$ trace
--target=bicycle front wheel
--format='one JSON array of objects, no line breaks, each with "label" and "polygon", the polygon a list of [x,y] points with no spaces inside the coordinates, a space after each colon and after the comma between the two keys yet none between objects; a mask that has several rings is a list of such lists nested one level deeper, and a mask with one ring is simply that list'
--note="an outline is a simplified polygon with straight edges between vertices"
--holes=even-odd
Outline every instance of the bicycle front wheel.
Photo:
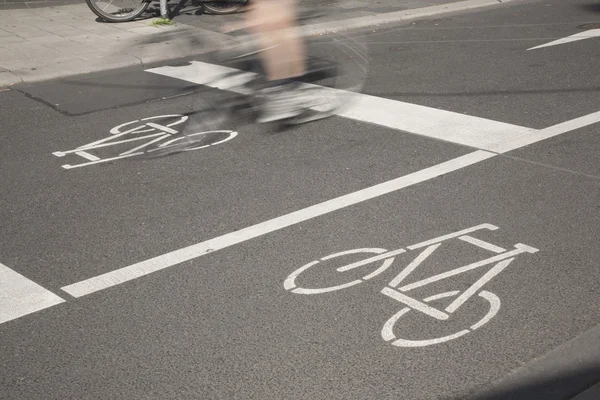
[{"label": "bicycle front wheel", "polygon": [[125,22],[130,21],[142,15],[148,7],[150,1],[130,0],[86,0],[88,7],[98,16],[104,20],[110,22]]},{"label": "bicycle front wheel", "polygon": [[203,8],[212,14],[221,15],[236,13],[244,7],[248,0],[231,0],[229,1],[225,1],[203,2],[202,4]]}]

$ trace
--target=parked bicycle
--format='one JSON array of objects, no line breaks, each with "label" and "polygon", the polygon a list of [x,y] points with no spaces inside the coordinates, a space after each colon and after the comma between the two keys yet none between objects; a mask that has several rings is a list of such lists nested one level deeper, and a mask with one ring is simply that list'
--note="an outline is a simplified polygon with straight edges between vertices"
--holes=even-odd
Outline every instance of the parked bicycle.
[{"label": "parked bicycle", "polygon": [[[104,20],[110,22],[125,22],[133,20],[141,16],[148,8],[152,2],[156,2],[156,0],[86,0],[87,5],[95,14]],[[235,13],[241,10],[247,4],[248,0],[223,0],[219,1],[195,0],[203,10],[209,13],[221,15]]]}]

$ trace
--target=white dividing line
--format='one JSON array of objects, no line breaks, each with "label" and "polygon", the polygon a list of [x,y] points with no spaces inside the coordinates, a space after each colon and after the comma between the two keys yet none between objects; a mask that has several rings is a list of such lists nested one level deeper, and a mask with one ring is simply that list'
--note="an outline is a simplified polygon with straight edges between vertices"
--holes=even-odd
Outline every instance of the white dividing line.
[{"label": "white dividing line", "polygon": [[[535,131],[534,129],[467,115],[363,94],[357,93],[352,95],[352,104],[349,109],[339,114],[340,117],[356,120],[441,140],[485,150],[497,144]],[[147,72],[170,77],[223,90],[228,90],[240,93],[240,84],[256,74],[249,73],[235,78],[221,78],[227,74],[240,71],[231,68],[197,61],[192,61],[190,65],[175,67],[168,66],[150,69]],[[328,89],[333,92],[338,90]]]},{"label": "white dividing line", "polygon": [[595,124],[600,122],[600,111],[599,111],[571,120],[534,132],[504,141],[490,147],[489,150],[498,153],[505,153],[549,138]]},{"label": "white dividing line", "polygon": [[593,29],[583,32],[579,33],[563,38],[544,44],[534,47],[527,49],[529,50],[533,50],[548,47],[554,46],[567,43],[588,39],[598,37],[600,36],[600,29]]},{"label": "white dividing line", "polygon": [[[600,121],[600,112],[592,114],[539,131],[527,128],[441,110],[359,94],[359,102],[342,116],[402,130],[457,143],[491,150],[495,152],[479,150],[402,177],[327,201],[215,238],[66,286],[60,289],[75,297],[80,297],[115,286],[198,257],[307,220],[405,188],[492,158],[498,154]],[[225,67],[193,61],[190,66],[154,68],[147,71],[157,74],[176,78],[225,90],[235,88],[247,78],[237,76],[236,83],[231,79],[217,79],[225,74],[236,70]],[[413,249],[430,245],[443,240],[443,237],[407,247]],[[455,233],[453,237],[468,234],[472,229]],[[485,224],[479,228],[498,229],[491,225]],[[79,166],[64,166],[74,168]]]},{"label": "white dividing line", "polygon": [[321,203],[212,239],[162,255],[61,288],[64,291],[75,297],[81,297],[149,274],[201,256],[251,239],[338,210],[423,182],[496,156],[492,153],[478,150],[417,172]]},{"label": "white dividing line", "polygon": [[23,316],[64,302],[64,300],[58,296],[0,263],[0,324]]}]

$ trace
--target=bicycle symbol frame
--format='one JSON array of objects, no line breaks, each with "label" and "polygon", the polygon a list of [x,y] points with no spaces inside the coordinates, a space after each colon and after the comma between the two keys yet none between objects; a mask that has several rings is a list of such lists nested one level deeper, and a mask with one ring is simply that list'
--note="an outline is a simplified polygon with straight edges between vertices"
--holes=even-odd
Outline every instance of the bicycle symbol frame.
[{"label": "bicycle symbol frame", "polygon": [[[483,288],[487,283],[506,268],[518,255],[539,252],[536,248],[520,243],[514,245],[514,249],[508,250],[471,236],[470,233],[480,230],[498,230],[497,226],[485,223],[406,247],[409,251],[423,249],[414,259],[381,290],[382,294],[403,304],[403,308],[392,316],[384,323],[381,333],[382,339],[398,347],[422,347],[446,342],[463,336],[480,328],[491,320],[499,311],[501,303],[499,297]],[[390,251],[379,248],[360,248],[331,254],[301,267],[288,276],[284,283],[285,290],[295,294],[321,294],[344,289],[357,285],[382,273],[392,265],[397,255],[408,252],[402,248]],[[399,320],[411,310],[417,311],[437,320],[446,320],[475,294],[489,303],[489,309],[485,315],[474,324],[453,334],[431,339],[415,340],[395,337],[394,327]],[[455,238],[494,253],[494,256],[472,263],[408,284],[402,284],[407,277],[446,241]],[[359,279],[335,286],[323,288],[306,288],[297,286],[296,278],[304,272],[322,262],[346,255],[359,253],[375,254],[374,256],[337,268],[336,272],[345,272],[375,263],[382,262],[378,268]],[[494,264],[486,273],[462,293],[458,290],[440,293],[421,300],[405,294],[413,290],[490,264]],[[445,309],[441,310],[431,305],[434,301],[456,297]]]},{"label": "bicycle symbol frame", "polygon": [[[185,137],[183,136],[170,138],[179,133],[174,127],[187,121],[188,116],[177,114],[171,114],[144,118],[121,124],[110,130],[111,136],[68,151],[59,151],[51,153],[60,158],[73,153],[89,161],[79,164],[73,165],[67,164],[61,166],[66,169],[72,169],[142,155],[145,147],[159,143],[159,146],[168,146]],[[212,133],[220,133],[229,134],[225,139],[209,144],[201,144],[184,150],[189,151],[198,150],[226,142],[237,136],[237,132],[229,130],[199,132],[187,135],[192,136],[204,135]],[[99,157],[91,153],[91,151],[113,146],[120,146],[134,143],[134,147],[121,152],[116,156],[104,158]],[[171,122],[162,124],[157,122],[171,119],[176,119]],[[146,141],[141,144],[136,144],[140,141]]]}]

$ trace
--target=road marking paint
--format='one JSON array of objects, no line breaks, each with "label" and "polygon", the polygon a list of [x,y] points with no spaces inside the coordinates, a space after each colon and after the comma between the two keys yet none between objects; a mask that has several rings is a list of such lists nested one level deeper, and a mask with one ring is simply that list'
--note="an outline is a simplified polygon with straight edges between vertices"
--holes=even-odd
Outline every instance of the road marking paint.
[{"label": "road marking paint", "polygon": [[62,298],[58,296],[20,274],[0,263],[0,324],[49,307],[65,302]]},{"label": "road marking paint", "polygon": [[414,309],[422,312],[439,320],[448,320],[449,315],[443,312],[431,307],[424,303],[414,299],[388,287],[384,287],[381,292],[381,293],[410,307]]},{"label": "road marking paint", "polygon": [[549,47],[572,42],[588,39],[596,37],[600,37],[600,29],[593,29],[583,32],[579,33],[563,38],[544,44],[527,49],[528,51],[542,48]]},{"label": "road marking paint", "polygon": [[453,233],[437,237],[417,244],[406,247],[410,250],[412,250],[432,245],[446,240],[464,235],[481,229],[496,230],[498,229],[498,227],[490,224],[482,224]]},{"label": "road marking paint", "polygon": [[489,150],[498,153],[505,153],[549,138],[595,124],[600,122],[600,111],[598,111],[593,113],[583,116],[546,128],[528,134],[513,138],[507,141],[499,143],[490,147]]},{"label": "road marking paint", "polygon": [[[498,143],[535,131],[534,129],[467,115],[419,105],[358,93],[352,93],[353,102],[349,109],[338,114],[341,117],[374,124],[411,133],[485,150]],[[242,83],[256,75],[248,72],[244,76],[224,77],[224,75],[239,71],[231,68],[197,61],[192,61],[190,65],[174,67],[170,66],[148,69],[147,72],[170,77],[223,90],[227,90],[243,94],[248,92],[240,87]],[[333,92],[341,92],[336,89],[327,89]]]},{"label": "road marking paint", "polygon": [[441,243],[437,243],[428,247],[417,256],[406,268],[391,281],[389,282],[389,286],[396,288],[407,276],[411,273],[441,245]]},{"label": "road marking paint", "polygon": [[60,288],[74,297],[81,297],[149,274],[201,256],[254,238],[323,215],[423,182],[485,160],[495,156],[494,153],[478,150],[422,170],[376,185],[305,208],[252,226],[165,254],[79,282]]},{"label": "road marking paint", "polygon": [[484,260],[473,263],[456,269],[427,278],[399,288],[400,291],[406,292],[419,287],[425,286],[431,283],[451,277],[477,268],[521,254],[525,252],[534,253],[538,251],[538,250],[529,246],[521,244],[515,245],[515,249]]},{"label": "road marking paint", "polygon": [[345,266],[341,267],[336,270],[339,272],[343,272],[351,270],[358,267],[382,260],[395,257],[397,255],[405,252],[407,250],[401,249],[388,252],[359,261]]},{"label": "road marking paint", "polygon": [[471,330],[475,330],[486,324],[488,322],[496,315],[500,308],[501,302],[497,295],[493,293],[484,290],[484,291],[480,292],[479,296],[487,300],[490,304],[490,310],[483,319],[478,322],[470,327]]},{"label": "road marking paint", "polygon": [[100,160],[99,158],[91,154],[84,151],[75,151],[75,154],[88,160],[92,161],[96,161]]},{"label": "road marking paint", "polygon": [[455,311],[465,302],[472,296],[488,282],[505,269],[515,258],[513,257],[502,261],[497,264],[466,290],[445,309],[446,312],[451,313]]},{"label": "road marking paint", "polygon": [[484,249],[492,252],[499,253],[506,251],[506,249],[500,247],[490,243],[473,237],[468,235],[464,235],[459,237],[460,240],[464,241]]},{"label": "road marking paint", "polygon": [[[204,255],[301,222],[411,186],[483,161],[502,153],[595,123],[600,121],[600,112],[595,113],[538,131],[522,127],[421,106],[359,94],[364,103],[373,107],[386,106],[388,115],[377,114],[385,121],[369,120],[363,111],[348,111],[345,117],[391,126],[430,137],[442,137],[433,130],[438,129],[449,131],[449,138],[442,138],[448,141],[485,147],[494,152],[479,150],[393,180],[333,199],[215,238],[66,286],[61,289],[75,297],[80,297],[109,288]],[[225,73],[235,71],[229,68],[193,61],[189,67],[164,67],[147,70],[157,74],[177,78],[226,90],[238,86],[244,77],[237,76],[237,83],[229,79],[215,80]],[[407,247],[411,250],[443,241],[445,236]],[[452,237],[464,235],[477,229],[471,229],[455,233]],[[492,225],[485,224],[475,228],[498,229]],[[407,292],[414,284],[399,289]],[[474,131],[488,133],[483,137]],[[421,281],[419,287],[430,282]],[[436,281],[446,276],[435,276]],[[501,255],[508,257],[513,251]],[[529,247],[528,252],[538,251]],[[71,169],[78,166],[64,166]],[[467,135],[460,133],[461,128]],[[400,119],[407,122],[393,121]]]}]

